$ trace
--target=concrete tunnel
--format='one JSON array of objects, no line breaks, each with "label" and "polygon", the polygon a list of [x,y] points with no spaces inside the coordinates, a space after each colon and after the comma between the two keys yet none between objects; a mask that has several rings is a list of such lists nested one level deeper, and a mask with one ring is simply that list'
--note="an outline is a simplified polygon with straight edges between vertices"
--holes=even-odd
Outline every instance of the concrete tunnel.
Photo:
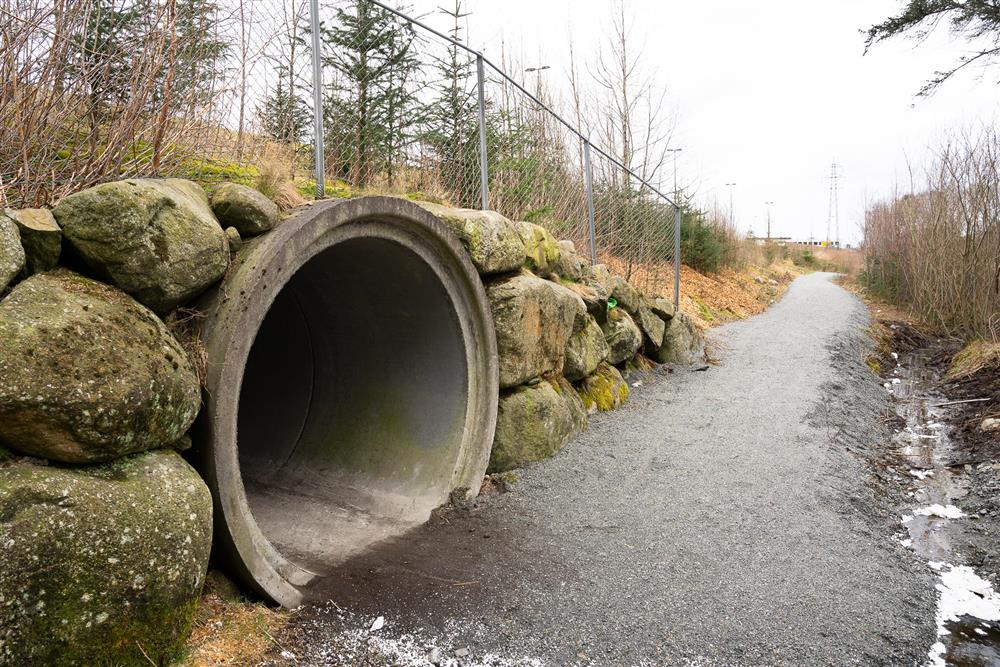
[{"label": "concrete tunnel", "polygon": [[498,380],[495,334],[486,295],[477,272],[457,238],[431,214],[409,201],[384,196],[311,205],[244,247],[222,283],[202,301],[206,319],[201,334],[207,353],[205,404],[198,427],[195,458],[215,498],[215,551],[247,586],[284,606],[297,606],[308,583],[369,546],[419,525],[456,490],[477,493],[488,463],[496,419]]}]

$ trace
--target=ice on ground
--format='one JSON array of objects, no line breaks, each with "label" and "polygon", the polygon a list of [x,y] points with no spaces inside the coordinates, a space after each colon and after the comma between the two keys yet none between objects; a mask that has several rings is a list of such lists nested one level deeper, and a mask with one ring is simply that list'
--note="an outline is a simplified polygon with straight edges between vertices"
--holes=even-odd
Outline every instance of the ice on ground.
[{"label": "ice on ground", "polygon": [[927,507],[915,509],[913,512],[914,515],[921,516],[936,517],[950,519],[956,519],[966,516],[959,508],[953,505],[949,505],[943,506],[939,504],[933,504]]},{"label": "ice on ground", "polygon": [[[937,633],[940,637],[951,634],[946,625],[967,615],[983,621],[1000,621],[1000,596],[993,588],[990,582],[981,578],[969,566],[954,566],[939,562],[929,562],[930,566],[939,572],[940,582],[935,586],[939,594],[938,606],[936,614]],[[928,664],[932,667],[945,667],[946,663],[945,659],[946,645],[939,640],[933,644],[928,654]]]}]

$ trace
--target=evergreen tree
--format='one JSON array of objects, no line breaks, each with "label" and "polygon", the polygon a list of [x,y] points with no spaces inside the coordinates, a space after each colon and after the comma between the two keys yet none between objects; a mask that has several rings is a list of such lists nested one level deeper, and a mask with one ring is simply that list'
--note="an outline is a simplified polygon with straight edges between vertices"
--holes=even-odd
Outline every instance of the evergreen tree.
[{"label": "evergreen tree", "polygon": [[[473,77],[474,58],[456,44],[451,44],[445,57],[437,59],[435,65],[439,77],[435,98],[428,106],[426,112],[428,126],[424,139],[435,153],[440,163],[440,176],[443,187],[453,195],[459,205],[473,207],[479,205],[479,169],[476,89]],[[470,14],[463,10],[462,0],[455,0],[452,9],[439,9],[451,19],[450,37],[461,42],[461,20]]]},{"label": "evergreen tree", "polygon": [[217,90],[217,81],[223,76],[230,49],[228,42],[220,36],[218,3],[214,0],[177,0],[177,21],[176,25],[177,55],[176,72],[173,84],[174,94],[178,100],[192,107],[201,107],[211,103]]},{"label": "evergreen tree", "polygon": [[336,153],[333,169],[359,187],[365,187],[378,173],[385,173],[391,180],[406,148],[417,139],[416,127],[419,121],[419,114],[414,113],[416,77],[420,68],[414,49],[415,35],[412,25],[402,25],[394,15],[368,0],[353,0],[348,6],[334,8],[335,24],[329,28],[321,28],[326,46],[324,64],[333,69],[334,77],[325,113],[331,151]]},{"label": "evergreen tree", "polygon": [[274,93],[268,97],[260,114],[260,119],[265,133],[277,141],[290,144],[297,144],[303,141],[308,131],[311,119],[311,114],[306,104],[295,95],[289,92],[285,84],[286,76],[279,71],[277,86]]}]

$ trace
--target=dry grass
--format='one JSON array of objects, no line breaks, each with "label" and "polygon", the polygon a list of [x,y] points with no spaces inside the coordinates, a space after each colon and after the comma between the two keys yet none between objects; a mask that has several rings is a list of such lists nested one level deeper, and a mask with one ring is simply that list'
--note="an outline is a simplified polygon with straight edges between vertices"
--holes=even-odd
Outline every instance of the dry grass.
[{"label": "dry grass", "polygon": [[979,339],[971,342],[954,356],[946,375],[946,380],[952,381],[967,378],[988,369],[1000,370],[1000,342],[994,340],[990,341]]},{"label": "dry grass", "polygon": [[268,656],[276,650],[283,650],[275,638],[288,622],[288,612],[270,608],[260,603],[249,602],[241,597],[236,587],[217,571],[209,571],[205,589],[195,619],[192,633],[187,642],[184,656],[178,664],[184,667],[245,666],[271,664]]},{"label": "dry grass", "polygon": [[295,182],[295,176],[294,161],[287,156],[282,156],[269,155],[263,160],[258,168],[258,173],[253,185],[256,189],[274,202],[281,212],[286,212],[306,203],[306,200],[299,191]]},{"label": "dry grass", "polygon": [[206,314],[194,308],[178,308],[169,314],[165,321],[167,328],[176,339],[184,350],[199,379],[201,386],[205,389],[207,376],[208,354],[200,335],[200,324]]}]

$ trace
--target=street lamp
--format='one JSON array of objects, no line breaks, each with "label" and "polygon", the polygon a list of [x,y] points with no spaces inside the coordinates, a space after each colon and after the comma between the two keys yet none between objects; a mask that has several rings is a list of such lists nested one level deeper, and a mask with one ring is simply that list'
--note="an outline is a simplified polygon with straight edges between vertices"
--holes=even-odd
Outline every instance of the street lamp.
[{"label": "street lamp", "polygon": [[765,204],[767,208],[767,241],[771,241],[771,206],[775,203],[772,201],[766,201]]},{"label": "street lamp", "polygon": [[733,182],[731,183],[726,183],[725,185],[729,190],[729,202],[730,222],[735,230],[735,223],[733,201],[733,190],[737,183]]}]

